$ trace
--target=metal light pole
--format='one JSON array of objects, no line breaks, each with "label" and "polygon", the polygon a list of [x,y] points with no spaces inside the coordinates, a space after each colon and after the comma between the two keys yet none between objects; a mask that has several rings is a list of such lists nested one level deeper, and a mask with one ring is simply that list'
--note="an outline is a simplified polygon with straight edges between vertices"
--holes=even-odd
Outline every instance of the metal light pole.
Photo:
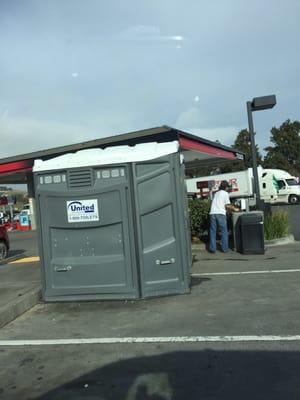
[{"label": "metal light pole", "polygon": [[258,206],[260,203],[260,193],[259,182],[257,166],[256,146],[255,143],[255,134],[253,124],[252,108],[251,103],[253,102],[248,101],[247,104],[248,123],[249,127],[250,139],[251,144],[252,164],[253,175],[254,181],[253,179],[254,187],[254,191],[256,198],[256,205]]},{"label": "metal light pole", "polygon": [[271,96],[256,97],[251,101],[247,101],[247,110],[249,130],[251,145],[252,160],[252,164],[254,183],[254,191],[256,199],[256,205],[259,210],[261,202],[260,193],[259,180],[257,166],[257,162],[255,140],[255,134],[254,129],[252,112],[262,110],[273,108],[276,104],[276,95],[269,95]]}]

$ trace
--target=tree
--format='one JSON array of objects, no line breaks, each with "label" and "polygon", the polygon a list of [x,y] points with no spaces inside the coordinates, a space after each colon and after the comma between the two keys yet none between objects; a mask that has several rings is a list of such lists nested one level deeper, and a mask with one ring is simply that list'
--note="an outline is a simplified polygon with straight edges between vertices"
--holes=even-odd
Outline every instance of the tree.
[{"label": "tree", "polygon": [[[245,161],[235,161],[223,163],[218,162],[214,165],[212,165],[205,167],[196,168],[194,172],[193,170],[190,175],[193,176],[203,176],[215,174],[225,173],[243,170],[252,167],[252,157],[250,137],[248,130],[244,129],[238,133],[233,145],[231,147],[245,154]],[[257,144],[256,146],[256,151],[257,161],[258,165],[262,165],[262,157],[260,153]],[[217,139],[216,143],[220,143]]]},{"label": "tree", "polygon": [[[227,163],[219,167],[223,173],[235,171],[243,170],[252,167],[252,154],[251,147],[250,134],[247,129],[242,129],[238,134],[232,146],[235,149],[240,151],[245,154],[245,161],[234,161],[230,163]],[[262,155],[260,154],[258,146],[256,144],[256,150],[257,164],[260,165],[262,164]]]},{"label": "tree", "polygon": [[[245,164],[244,162],[246,168],[252,167],[252,154],[251,145],[250,134],[248,130],[244,129],[239,132],[237,137],[232,147],[238,150],[239,150],[245,154]],[[258,145],[256,145],[256,152],[257,164],[260,165],[262,164],[262,156],[259,151]]]},{"label": "tree", "polygon": [[273,127],[271,130],[271,136],[270,140],[273,145],[265,148],[267,153],[264,159],[264,168],[276,168],[285,170],[293,175],[300,176],[300,122],[298,121],[291,122],[290,120],[286,120],[279,128]]}]

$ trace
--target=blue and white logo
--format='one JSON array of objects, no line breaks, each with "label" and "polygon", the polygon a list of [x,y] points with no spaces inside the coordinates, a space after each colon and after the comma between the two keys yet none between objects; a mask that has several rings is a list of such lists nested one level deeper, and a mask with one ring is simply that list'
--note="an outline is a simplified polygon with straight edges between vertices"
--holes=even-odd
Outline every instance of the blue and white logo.
[{"label": "blue and white logo", "polygon": [[73,222],[88,222],[99,221],[98,204],[98,199],[90,199],[88,200],[79,200],[67,201],[67,208],[68,222],[72,223]]}]

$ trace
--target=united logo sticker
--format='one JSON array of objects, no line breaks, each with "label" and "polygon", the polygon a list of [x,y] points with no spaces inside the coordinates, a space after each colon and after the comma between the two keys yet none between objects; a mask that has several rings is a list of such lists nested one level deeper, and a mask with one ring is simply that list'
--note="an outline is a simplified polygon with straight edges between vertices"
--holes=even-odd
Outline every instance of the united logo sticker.
[{"label": "united logo sticker", "polygon": [[88,222],[99,221],[98,203],[98,199],[90,199],[88,200],[79,200],[67,201],[67,214],[69,223]]}]

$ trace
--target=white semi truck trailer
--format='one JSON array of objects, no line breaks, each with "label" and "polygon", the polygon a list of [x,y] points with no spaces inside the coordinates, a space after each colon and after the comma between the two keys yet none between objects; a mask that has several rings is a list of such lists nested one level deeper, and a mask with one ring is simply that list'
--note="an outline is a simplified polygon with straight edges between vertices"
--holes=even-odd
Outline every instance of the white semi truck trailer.
[{"label": "white semi truck trailer", "polygon": [[[218,190],[220,183],[224,180],[228,181],[231,187],[230,196],[233,199],[254,198],[253,179],[253,174],[252,167],[246,170],[188,179],[186,181],[188,194],[199,197],[208,197],[213,193]],[[263,169],[262,167],[258,167],[259,185],[261,199],[270,204],[285,203],[296,204],[300,202],[300,186],[295,177],[291,176],[288,172],[278,169]]]}]

